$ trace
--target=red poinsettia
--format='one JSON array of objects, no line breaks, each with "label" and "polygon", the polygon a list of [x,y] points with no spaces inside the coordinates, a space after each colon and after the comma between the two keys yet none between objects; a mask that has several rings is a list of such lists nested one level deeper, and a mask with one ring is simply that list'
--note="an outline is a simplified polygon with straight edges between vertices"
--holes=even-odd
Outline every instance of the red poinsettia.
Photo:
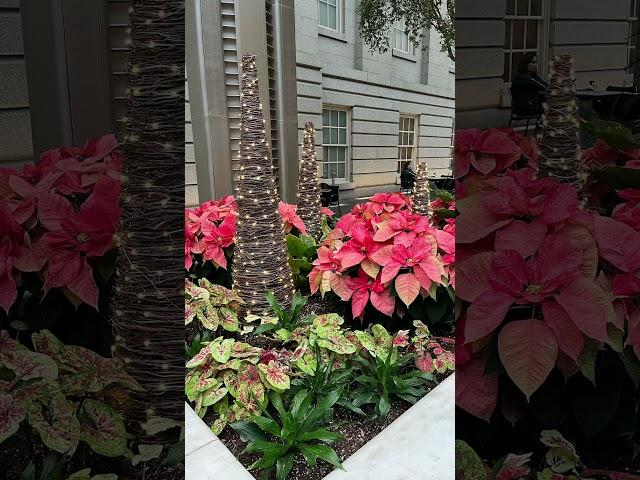
[{"label": "red poinsettia", "polygon": [[395,299],[391,294],[389,288],[382,283],[379,274],[375,279],[371,277],[363,270],[359,268],[357,277],[348,277],[345,281],[348,288],[352,293],[351,297],[352,305],[352,313],[354,318],[359,318],[363,316],[364,310],[369,300],[376,309],[388,316],[392,316],[395,309]]}]

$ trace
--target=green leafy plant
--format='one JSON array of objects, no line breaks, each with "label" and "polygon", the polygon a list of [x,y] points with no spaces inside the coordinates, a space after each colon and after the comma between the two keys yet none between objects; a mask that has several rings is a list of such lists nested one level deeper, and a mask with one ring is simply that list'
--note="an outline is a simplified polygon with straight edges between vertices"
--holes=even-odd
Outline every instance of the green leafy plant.
[{"label": "green leafy plant", "polygon": [[285,480],[293,467],[295,456],[300,453],[310,466],[314,467],[319,459],[329,463],[339,468],[343,468],[337,453],[327,444],[344,439],[341,435],[330,431],[323,427],[323,419],[340,397],[342,391],[338,389],[321,398],[314,404],[312,396],[308,390],[300,390],[294,397],[287,411],[279,394],[273,392],[270,396],[271,403],[277,411],[277,417],[272,416],[264,409],[262,416],[253,416],[249,420],[231,423],[231,427],[250,441],[244,452],[259,452],[263,457],[250,466],[249,470],[262,469],[271,472],[275,467],[277,480]]},{"label": "green leafy plant", "polygon": [[313,267],[312,261],[317,257],[317,250],[318,246],[315,240],[312,236],[306,235],[296,236],[288,233],[286,241],[289,258],[289,263],[292,269],[294,284],[297,290],[309,290],[308,276]]},{"label": "green leafy plant", "polygon": [[51,450],[63,454],[73,452],[81,441],[86,443],[98,454],[109,457],[124,455],[127,450],[127,434],[122,416],[109,397],[111,389],[142,391],[142,387],[126,373],[120,360],[102,357],[86,348],[64,344],[48,330],[32,334],[32,340],[35,351],[30,350],[10,337],[6,331],[0,332],[0,444],[17,432],[22,422],[26,420],[38,434],[43,444]]},{"label": "green leafy plant", "polygon": [[415,361],[416,366],[421,372],[432,373],[435,371],[442,374],[446,372],[455,370],[455,354],[442,346],[454,344],[455,340],[451,338],[441,337],[432,337],[427,326],[421,320],[415,320],[413,324],[415,328],[415,335],[411,341],[411,349],[416,352]]},{"label": "green leafy plant", "polygon": [[190,343],[185,342],[185,355],[188,360],[194,357],[208,342],[212,341],[213,337],[213,332],[206,330],[205,331],[197,333]]},{"label": "green leafy plant", "polygon": [[234,332],[239,330],[239,323],[237,313],[237,309],[243,302],[236,292],[220,285],[214,284],[205,278],[200,278],[197,285],[185,278],[185,325],[190,324],[194,319],[198,319],[204,328],[215,332],[219,326],[228,331]]},{"label": "green leafy plant", "polygon": [[229,422],[255,415],[266,405],[268,389],[282,392],[290,388],[289,368],[285,357],[274,352],[268,357],[262,349],[242,342],[218,337],[203,347],[199,353],[186,363],[188,371],[185,381],[185,393],[189,401],[195,402],[195,411],[200,417],[204,416],[211,406],[217,416],[212,427],[214,433],[219,434]]},{"label": "green leafy plant", "polygon": [[[254,336],[268,332],[274,332],[277,337],[282,341],[286,341],[291,333],[298,325],[303,307],[307,304],[308,297],[303,296],[300,292],[296,292],[292,298],[291,309],[288,311],[279,304],[273,292],[267,292],[266,297],[269,304],[276,317],[256,317],[261,319],[261,323],[253,332]],[[256,320],[253,316],[249,316],[248,321]]]},{"label": "green leafy plant", "polygon": [[363,355],[357,355],[352,358],[362,372],[353,380],[359,385],[354,389],[351,405],[354,409],[366,404],[374,404],[376,417],[384,418],[388,415],[391,405],[391,401],[395,398],[400,398],[412,404],[416,402],[427,393],[425,385],[435,380],[432,375],[412,368],[413,354],[399,354],[398,346],[408,346],[408,337],[404,331],[392,338],[382,325],[373,325],[371,335],[367,332],[355,332],[367,352]]}]

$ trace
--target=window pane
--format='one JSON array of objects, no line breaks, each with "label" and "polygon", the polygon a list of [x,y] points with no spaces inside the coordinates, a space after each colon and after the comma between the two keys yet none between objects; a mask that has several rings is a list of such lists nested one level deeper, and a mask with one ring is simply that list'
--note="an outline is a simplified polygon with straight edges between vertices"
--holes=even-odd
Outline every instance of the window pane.
[{"label": "window pane", "polygon": [[503,80],[507,82],[510,81],[511,74],[510,63],[510,53],[505,53],[504,65]]},{"label": "window pane", "polygon": [[323,126],[328,126],[330,122],[330,117],[329,110],[324,109],[323,112]]},{"label": "window pane", "polygon": [[323,178],[329,178],[329,165],[325,163],[323,163],[323,167],[322,174]]},{"label": "window pane", "polygon": [[340,128],[338,131],[339,135],[338,139],[338,143],[341,144],[345,145],[347,144],[346,135],[346,128]]},{"label": "window pane", "polygon": [[334,6],[328,6],[328,24],[329,28],[336,29],[337,29],[337,8]]},{"label": "window pane", "polygon": [[527,20],[527,34],[526,49],[537,49],[538,43],[538,20]]},{"label": "window pane", "polygon": [[332,128],[331,136],[332,140],[332,144],[337,144],[339,143],[338,134],[338,128]]},{"label": "window pane", "polygon": [[346,113],[348,113],[344,111],[340,111],[339,114],[339,126],[344,127],[346,127]]},{"label": "window pane", "polygon": [[343,147],[338,147],[337,150],[338,156],[337,160],[340,162],[345,162],[346,160],[346,156],[347,148]]},{"label": "window pane", "polygon": [[542,0],[531,0],[531,16],[542,16]]},{"label": "window pane", "polygon": [[413,145],[414,143],[414,133],[410,133],[408,134],[409,136],[408,141],[408,145]]},{"label": "window pane", "polygon": [[330,138],[330,128],[326,127],[324,127],[323,130],[323,144],[327,144],[331,143]]},{"label": "window pane", "polygon": [[522,59],[525,54],[520,52],[518,53],[514,53],[512,56],[512,69],[515,70],[520,63]]},{"label": "window pane", "polygon": [[529,0],[517,0],[517,14],[520,15],[528,15],[529,4]]},{"label": "window pane", "polygon": [[331,110],[331,115],[330,122],[331,126],[337,126],[338,124],[338,111],[336,110]]},{"label": "window pane", "polygon": [[329,177],[332,178],[336,178],[337,176],[337,164],[333,163],[329,165]]},{"label": "window pane", "polygon": [[340,178],[345,178],[345,164],[343,163],[339,164],[338,163],[337,177]]},{"label": "window pane", "polygon": [[525,24],[525,20],[513,20],[513,47],[511,48],[518,49],[523,49],[524,47]]},{"label": "window pane", "polygon": [[319,5],[319,24],[323,26],[328,26],[328,14],[327,12],[328,8],[326,3],[320,2]]},{"label": "window pane", "polygon": [[337,152],[338,148],[336,147],[330,147],[330,162],[336,162],[337,160]]},{"label": "window pane", "polygon": [[505,20],[505,41],[504,45],[506,49],[512,48],[511,47],[511,37],[512,21],[510,20]]},{"label": "window pane", "polygon": [[329,147],[324,146],[323,149],[323,163],[329,162],[328,161],[328,149]]},{"label": "window pane", "polygon": [[507,1],[507,5],[506,14],[509,15],[513,15],[515,12],[515,0],[509,0]]},{"label": "window pane", "polygon": [[328,0],[327,3],[331,5],[336,6],[337,4],[337,0]]},{"label": "window pane", "polygon": [[415,129],[415,118],[409,117],[411,118],[407,118],[408,130],[412,131],[412,133]]},{"label": "window pane", "polygon": [[403,41],[403,51],[408,52],[408,36],[405,32],[402,37]]}]

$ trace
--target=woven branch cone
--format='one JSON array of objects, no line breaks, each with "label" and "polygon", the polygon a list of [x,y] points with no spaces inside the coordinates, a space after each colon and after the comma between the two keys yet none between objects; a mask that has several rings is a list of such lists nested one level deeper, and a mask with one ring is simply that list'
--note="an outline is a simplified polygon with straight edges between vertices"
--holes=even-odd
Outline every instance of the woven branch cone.
[{"label": "woven branch cone", "polygon": [[428,172],[427,163],[420,161],[417,165],[416,177],[412,193],[413,207],[413,211],[421,215],[427,216],[431,214],[430,203],[430,186],[427,174]]},{"label": "woven branch cone", "polygon": [[306,122],[304,133],[302,151],[299,167],[298,184],[297,212],[307,229],[308,234],[314,237],[318,236],[321,230],[321,220],[322,222],[320,191],[318,176],[318,169],[314,138],[315,132],[313,122]]},{"label": "woven branch cone", "polygon": [[573,66],[573,57],[569,55],[554,55],[551,64],[549,85],[547,89],[544,110],[540,158],[538,163],[540,175],[551,177],[560,182],[572,184],[577,190],[579,197],[583,197],[583,189],[586,178],[586,174],[581,158],[578,140],[578,128],[575,77]]},{"label": "woven branch cone", "polygon": [[154,1],[134,0],[130,18],[131,31],[127,81],[128,91],[125,140],[123,144],[125,172],[127,176],[120,199],[122,210],[119,238],[119,255],[116,263],[114,292],[111,298],[112,326],[114,333],[113,355],[124,362],[126,371],[140,383],[146,391],[133,393],[134,407],[128,418],[144,419],[153,415],[184,421],[184,365],[183,324],[177,321],[185,312],[177,280],[184,276],[183,252],[177,245],[183,241],[184,183],[180,174],[184,168],[184,3],[167,0]]},{"label": "woven branch cone", "polygon": [[294,288],[285,239],[284,225],[278,211],[278,194],[269,147],[265,135],[265,125],[260,100],[255,55],[243,55],[241,65],[241,99],[240,178],[237,195],[238,214],[236,238],[232,271],[234,287],[245,303],[242,313],[267,314],[270,309],[265,297],[266,292],[272,291],[280,304],[289,307],[294,292]]}]

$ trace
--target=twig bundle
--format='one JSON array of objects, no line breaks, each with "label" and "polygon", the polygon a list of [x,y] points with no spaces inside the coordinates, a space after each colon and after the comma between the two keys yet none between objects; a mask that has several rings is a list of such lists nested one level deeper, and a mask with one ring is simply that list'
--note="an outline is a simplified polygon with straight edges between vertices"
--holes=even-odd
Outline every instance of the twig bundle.
[{"label": "twig bundle", "polygon": [[266,292],[272,291],[281,305],[289,306],[294,292],[294,287],[285,240],[284,224],[278,210],[279,199],[268,142],[265,136],[266,130],[260,100],[255,55],[243,55],[241,66],[241,102],[240,177],[237,196],[238,211],[236,236],[232,271],[234,287],[245,303],[244,307],[245,313],[266,314],[270,309],[265,297]]},{"label": "twig bundle", "polygon": [[314,126],[312,122],[306,122],[304,133],[302,151],[299,167],[298,184],[297,212],[307,229],[308,234],[316,238],[321,231],[321,222],[322,218],[319,182],[318,177],[318,166],[315,147],[314,136]]}]

